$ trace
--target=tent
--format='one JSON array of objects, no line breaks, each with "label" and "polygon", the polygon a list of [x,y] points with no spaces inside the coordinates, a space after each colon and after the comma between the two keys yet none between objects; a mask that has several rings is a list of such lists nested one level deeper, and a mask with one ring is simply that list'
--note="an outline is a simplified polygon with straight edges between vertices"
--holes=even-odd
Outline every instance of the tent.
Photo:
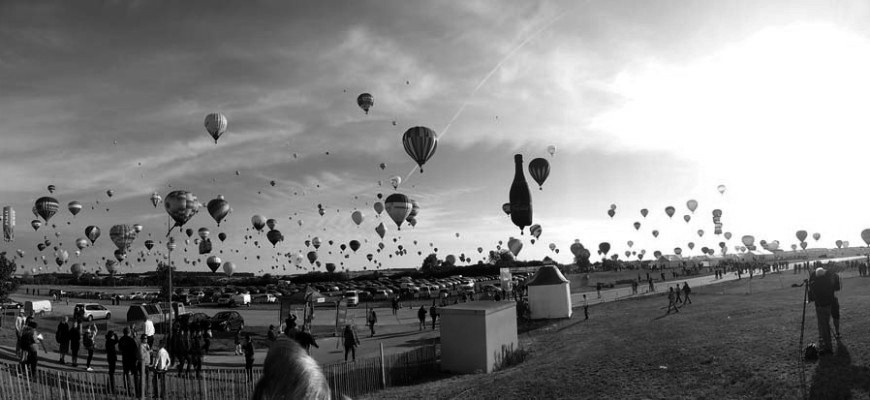
[{"label": "tent", "polygon": [[526,284],[528,288],[528,296],[532,319],[566,318],[570,318],[572,314],[572,306],[570,292],[570,283],[556,267],[551,265],[547,265],[541,267]]}]

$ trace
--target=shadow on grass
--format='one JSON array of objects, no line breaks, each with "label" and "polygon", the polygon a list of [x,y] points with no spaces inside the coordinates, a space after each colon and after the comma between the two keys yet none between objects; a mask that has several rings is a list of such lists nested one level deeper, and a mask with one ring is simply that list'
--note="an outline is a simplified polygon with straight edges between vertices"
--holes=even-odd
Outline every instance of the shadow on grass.
[{"label": "shadow on grass", "polygon": [[857,389],[866,393],[870,393],[870,367],[853,365],[851,356],[846,346],[842,343],[838,343],[835,354],[821,357],[812,379],[809,394],[809,399],[845,399],[852,398],[852,390]]}]

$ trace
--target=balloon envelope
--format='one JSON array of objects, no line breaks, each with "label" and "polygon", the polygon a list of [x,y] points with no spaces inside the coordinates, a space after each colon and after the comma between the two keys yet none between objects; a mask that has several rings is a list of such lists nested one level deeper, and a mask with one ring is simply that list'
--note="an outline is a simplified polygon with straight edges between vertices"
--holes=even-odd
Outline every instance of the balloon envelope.
[{"label": "balloon envelope", "polygon": [[437,148],[438,138],[434,131],[426,127],[418,126],[409,129],[404,133],[402,141],[406,152],[418,165],[423,173],[423,166],[434,154]]}]

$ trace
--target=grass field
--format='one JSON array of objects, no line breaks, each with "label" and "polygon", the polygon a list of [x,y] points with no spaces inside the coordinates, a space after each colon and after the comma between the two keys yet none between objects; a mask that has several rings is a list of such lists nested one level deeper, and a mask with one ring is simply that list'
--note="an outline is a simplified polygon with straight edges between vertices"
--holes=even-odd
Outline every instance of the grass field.
[{"label": "grass field", "polygon": [[[656,296],[603,304],[590,309],[590,320],[574,319],[547,323],[543,326],[520,334],[521,345],[530,353],[524,363],[487,375],[443,376],[424,384],[387,390],[371,395],[372,399],[432,398],[467,399],[507,398],[530,399],[788,399],[802,398],[801,365],[806,367],[806,390],[812,399],[866,398],[870,392],[870,342],[863,339],[870,328],[870,279],[854,277],[843,279],[844,288],[840,294],[843,339],[834,354],[814,363],[799,363],[799,340],[804,289],[790,286],[803,278],[790,272],[752,280],[751,295],[748,280],[698,288],[693,292],[693,303],[682,308],[680,313],[665,315],[666,297]],[[804,344],[817,340],[815,311],[812,304],[807,307]]]}]

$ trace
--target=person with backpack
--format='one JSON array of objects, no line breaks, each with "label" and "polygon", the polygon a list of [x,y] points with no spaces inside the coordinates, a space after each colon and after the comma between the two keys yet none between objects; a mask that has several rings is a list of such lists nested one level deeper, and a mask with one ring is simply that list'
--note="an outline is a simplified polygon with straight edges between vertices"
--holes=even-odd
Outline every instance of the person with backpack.
[{"label": "person with backpack", "polygon": [[82,336],[81,325],[80,321],[76,319],[73,321],[72,325],[69,330],[69,341],[72,363],[72,367],[78,367],[77,361]]},{"label": "person with backpack", "polygon": [[355,361],[355,351],[356,347],[360,344],[358,337],[355,330],[350,326],[352,325],[347,324],[343,332],[343,337],[345,352],[345,362],[347,362],[348,353],[352,353],[352,360]]},{"label": "person with backpack", "polygon": [[424,330],[427,311],[423,305],[422,304],[418,310],[418,316],[420,331]]},{"label": "person with backpack", "polygon": [[92,372],[91,364],[93,357],[95,346],[95,340],[98,330],[95,323],[91,322],[87,329],[83,333],[82,342],[87,352],[86,365],[86,369],[88,372]]},{"label": "person with backpack", "polygon": [[815,302],[815,306],[819,333],[819,345],[820,349],[819,354],[821,356],[833,354],[833,346],[831,341],[830,322],[832,305],[834,301],[834,286],[830,278],[825,276],[827,271],[822,267],[818,267],[814,272],[809,281],[808,296],[809,302]]},{"label": "person with backpack", "polygon": [[58,354],[60,354],[59,363],[61,364],[65,364],[65,359],[66,355],[69,351],[70,340],[69,335],[69,318],[65,315],[62,320],[58,325],[55,338],[59,346]]},{"label": "person with backpack", "polygon": [[691,290],[691,289],[685,280],[683,286],[682,290],[684,294],[684,304],[691,304],[690,296]]}]

